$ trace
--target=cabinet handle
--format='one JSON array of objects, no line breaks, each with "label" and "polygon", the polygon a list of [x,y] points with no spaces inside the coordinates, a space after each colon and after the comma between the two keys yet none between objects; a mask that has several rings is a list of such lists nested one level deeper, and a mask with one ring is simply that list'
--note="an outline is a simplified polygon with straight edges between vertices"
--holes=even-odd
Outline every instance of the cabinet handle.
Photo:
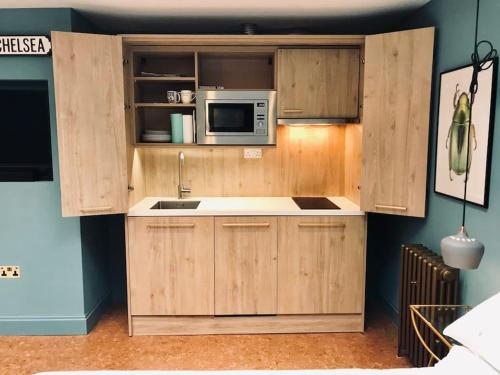
[{"label": "cabinet handle", "polygon": [[300,109],[283,109],[283,112],[286,113],[301,113],[304,111]]},{"label": "cabinet handle", "polygon": [[196,224],[192,223],[174,223],[172,224],[151,224],[147,225],[147,228],[152,229],[158,229],[177,228],[194,228]]},{"label": "cabinet handle", "polygon": [[101,206],[99,207],[93,207],[81,208],[80,211],[84,213],[103,212],[111,211],[112,207],[113,206]]},{"label": "cabinet handle", "polygon": [[398,206],[386,205],[375,204],[375,209],[388,210],[405,211],[407,211],[407,207],[402,206]]},{"label": "cabinet handle", "polygon": [[298,226],[301,227],[312,228],[316,227],[321,228],[345,228],[346,226],[346,224],[342,223],[299,223]]},{"label": "cabinet handle", "polygon": [[270,223],[226,223],[221,225],[224,227],[233,228],[238,228],[236,227],[242,228],[246,227],[250,228],[255,227],[269,227],[270,225]]}]

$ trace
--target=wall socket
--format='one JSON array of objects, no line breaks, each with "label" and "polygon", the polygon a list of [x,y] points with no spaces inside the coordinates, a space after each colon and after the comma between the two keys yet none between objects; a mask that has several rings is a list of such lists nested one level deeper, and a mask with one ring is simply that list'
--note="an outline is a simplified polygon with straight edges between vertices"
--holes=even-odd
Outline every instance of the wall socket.
[{"label": "wall socket", "polygon": [[244,158],[247,159],[258,159],[262,158],[262,149],[260,148],[245,148],[244,151]]},{"label": "wall socket", "polygon": [[0,279],[13,278],[20,278],[20,267],[18,266],[0,266]]}]

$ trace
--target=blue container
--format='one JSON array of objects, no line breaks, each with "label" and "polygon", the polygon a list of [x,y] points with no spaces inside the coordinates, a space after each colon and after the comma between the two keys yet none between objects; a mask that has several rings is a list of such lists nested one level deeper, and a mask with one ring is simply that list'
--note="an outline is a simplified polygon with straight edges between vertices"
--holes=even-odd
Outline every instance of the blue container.
[{"label": "blue container", "polygon": [[181,113],[173,113],[170,115],[171,125],[172,143],[182,144],[183,142],[183,118]]}]

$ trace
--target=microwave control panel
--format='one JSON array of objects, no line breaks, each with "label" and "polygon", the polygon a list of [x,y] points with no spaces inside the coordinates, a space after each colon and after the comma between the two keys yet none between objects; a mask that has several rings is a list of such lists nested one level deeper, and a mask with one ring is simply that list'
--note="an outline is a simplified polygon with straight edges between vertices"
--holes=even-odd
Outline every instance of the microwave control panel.
[{"label": "microwave control panel", "polygon": [[255,102],[255,120],[254,133],[257,135],[267,135],[268,108],[267,100],[263,100]]}]

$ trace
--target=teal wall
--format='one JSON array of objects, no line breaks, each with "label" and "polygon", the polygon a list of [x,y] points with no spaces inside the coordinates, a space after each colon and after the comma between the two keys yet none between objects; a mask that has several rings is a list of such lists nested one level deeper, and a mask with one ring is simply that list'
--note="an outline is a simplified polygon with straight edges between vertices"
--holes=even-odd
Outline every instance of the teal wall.
[{"label": "teal wall", "polygon": [[[48,80],[51,124],[54,182],[0,182],[0,264],[21,266],[22,277],[18,279],[5,279],[0,281],[0,328],[0,334],[79,334],[86,333],[100,312],[102,304],[109,292],[109,287],[105,276],[106,272],[103,245],[107,240],[107,231],[105,226],[99,228],[100,218],[88,219],[81,226],[79,218],[62,218],[61,211],[52,62],[51,57],[1,57],[0,58],[0,79],[23,79]],[[0,35],[33,34],[48,35],[52,30],[64,31],[89,29],[89,24],[70,9],[40,9],[32,10],[0,10]]]},{"label": "teal wall", "polygon": [[[469,63],[474,44],[474,25],[476,0],[433,0],[410,17],[400,28],[410,28],[432,26],[438,27],[436,40],[432,110],[431,119],[428,190],[428,208],[426,220],[380,215],[369,215],[369,247],[371,274],[371,280],[376,281],[378,293],[394,310],[398,311],[399,289],[399,244],[404,243],[422,243],[438,252],[441,238],[457,231],[461,223],[461,202],[435,194],[433,190],[436,151],[434,146],[437,132],[437,99],[439,91],[439,73]],[[496,128],[494,137],[491,172],[490,195],[490,205],[488,209],[471,206],[467,207],[467,220],[466,225],[471,235],[483,241],[486,247],[484,258],[478,270],[472,271],[462,271],[461,283],[462,291],[462,299],[465,303],[476,304],[500,290],[500,243],[497,236],[500,229],[500,135],[499,123],[500,119],[500,91],[497,87],[496,114]],[[488,39],[500,50],[500,0],[481,0],[479,34],[479,40]]]},{"label": "teal wall", "polygon": [[84,311],[86,315],[91,317],[87,323],[89,329],[93,326],[100,315],[103,303],[110,294],[108,269],[109,269],[107,248],[109,247],[108,223],[111,217],[103,216],[95,217],[82,217],[80,221],[82,254],[83,299],[84,305]]},{"label": "teal wall", "polygon": [[[0,57],[0,79],[47,79],[49,83],[54,175],[54,182],[16,183],[0,183],[0,264],[21,265],[22,277],[17,280],[1,280],[0,285],[0,300],[9,302],[0,304],[0,334],[79,334],[87,332],[98,318],[112,287],[114,301],[122,302],[126,299],[123,228],[123,216],[84,218],[61,218],[61,210],[52,69],[51,57]],[[438,251],[440,238],[456,231],[460,223],[461,206],[458,201],[433,193],[437,107],[434,100],[431,118],[428,207],[427,218],[422,220],[373,214],[369,216],[369,258],[368,262],[369,292],[381,296],[396,312],[398,303],[399,267],[399,244],[404,243],[422,243]],[[473,21],[475,0],[434,0],[400,25],[401,29],[429,26],[437,26],[433,98],[438,97],[439,72],[468,63],[473,44]],[[496,131],[494,139],[490,202],[489,210],[469,206],[467,224],[471,234],[483,240],[486,246],[486,254],[479,270],[463,272],[462,281],[463,301],[474,304],[500,290],[500,247],[495,241],[494,234],[500,227],[500,170],[498,165],[500,141],[500,131]],[[69,9],[53,9],[17,10],[0,10],[0,34],[47,34],[52,30],[96,32],[96,28],[77,13]],[[496,18],[500,13],[500,0],[482,0],[481,12],[480,37],[489,39],[500,48],[500,26]],[[384,30],[375,30],[381,32],[392,30],[393,25],[383,24]],[[500,117],[497,98],[497,118]]]}]

